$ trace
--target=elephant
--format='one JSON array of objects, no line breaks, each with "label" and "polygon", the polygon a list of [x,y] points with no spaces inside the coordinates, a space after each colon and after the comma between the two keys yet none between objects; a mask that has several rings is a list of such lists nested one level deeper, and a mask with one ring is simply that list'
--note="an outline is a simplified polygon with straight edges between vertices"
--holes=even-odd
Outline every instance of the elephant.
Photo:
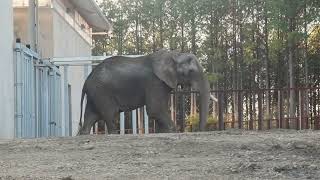
[{"label": "elephant", "polygon": [[[200,93],[200,115],[199,130],[204,132],[208,115],[210,94],[208,80],[205,75],[203,68],[194,54],[190,53],[183,53],[176,50],[161,49],[151,54],[137,57],[114,56],[106,59],[94,68],[85,81],[82,89],[81,102],[81,111],[78,135],[82,135],[89,134],[92,126],[99,120],[104,120],[107,126],[108,135],[116,132],[114,120],[117,113],[136,109],[140,107],[146,106],[147,115],[151,118],[156,120],[160,132],[175,132],[175,128],[169,114],[169,103],[170,93],[179,85],[187,86]],[[81,122],[83,100],[85,95],[87,100],[84,115],[84,123]]]}]

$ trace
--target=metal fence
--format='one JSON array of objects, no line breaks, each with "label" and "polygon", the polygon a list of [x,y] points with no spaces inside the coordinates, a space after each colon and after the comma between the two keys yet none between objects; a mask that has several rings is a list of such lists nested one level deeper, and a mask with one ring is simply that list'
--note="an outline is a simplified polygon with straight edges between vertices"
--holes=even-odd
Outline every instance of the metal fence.
[{"label": "metal fence", "polygon": [[61,135],[61,79],[59,69],[48,61],[42,60],[40,59],[39,55],[29,49],[20,43],[17,43],[14,53],[15,59],[14,65],[15,79],[15,136],[18,138],[28,138],[48,136],[57,136]]},{"label": "metal fence", "polygon": [[[211,118],[211,130],[222,130],[230,128],[234,128],[252,130],[258,130],[280,128],[301,130],[302,129],[313,129],[318,130],[320,127],[320,87],[312,87],[314,88],[274,89],[240,90],[214,90],[210,92],[214,100],[210,102],[209,120]],[[178,91],[173,94],[173,100],[171,106],[172,118],[181,132],[187,129],[192,131],[197,128],[190,127],[190,116],[199,112],[199,101],[198,94],[190,91]],[[292,98],[290,98],[290,93],[292,93]]]}]

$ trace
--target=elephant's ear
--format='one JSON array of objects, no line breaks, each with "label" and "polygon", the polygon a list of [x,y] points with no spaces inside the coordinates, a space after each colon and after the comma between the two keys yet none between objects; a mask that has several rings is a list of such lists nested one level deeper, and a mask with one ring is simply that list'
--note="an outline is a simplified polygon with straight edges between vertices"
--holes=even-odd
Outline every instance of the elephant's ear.
[{"label": "elephant's ear", "polygon": [[170,52],[166,50],[159,50],[159,51],[153,54],[152,55],[152,67],[155,74],[158,78],[165,82],[168,86],[172,88],[176,88],[178,80],[177,79],[176,65],[175,64],[174,59],[177,55],[178,54],[174,52]]}]

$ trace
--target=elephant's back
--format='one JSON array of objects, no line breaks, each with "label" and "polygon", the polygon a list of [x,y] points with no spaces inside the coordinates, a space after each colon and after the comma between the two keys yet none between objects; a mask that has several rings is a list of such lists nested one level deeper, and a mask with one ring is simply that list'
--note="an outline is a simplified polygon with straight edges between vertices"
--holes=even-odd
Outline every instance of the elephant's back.
[{"label": "elephant's back", "polygon": [[137,94],[143,93],[146,88],[147,84],[154,74],[153,74],[151,66],[148,61],[145,57],[133,58],[123,57],[119,56],[115,56],[107,59],[97,66],[88,77],[86,82],[86,86],[95,88],[91,90],[96,92],[100,90],[105,91],[108,93],[117,94],[126,96],[128,94]]}]

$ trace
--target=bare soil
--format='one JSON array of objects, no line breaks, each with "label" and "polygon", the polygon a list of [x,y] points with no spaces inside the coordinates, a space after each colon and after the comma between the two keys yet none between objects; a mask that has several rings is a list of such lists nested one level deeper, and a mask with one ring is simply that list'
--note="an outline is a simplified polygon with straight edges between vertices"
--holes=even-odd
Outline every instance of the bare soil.
[{"label": "bare soil", "polygon": [[121,136],[117,135],[97,135],[74,137],[0,141],[0,179],[62,179],[66,180],[77,179],[300,179],[320,179],[320,131],[275,130],[258,132],[254,131],[226,130],[222,132],[217,132],[170,134],[130,135]]}]

